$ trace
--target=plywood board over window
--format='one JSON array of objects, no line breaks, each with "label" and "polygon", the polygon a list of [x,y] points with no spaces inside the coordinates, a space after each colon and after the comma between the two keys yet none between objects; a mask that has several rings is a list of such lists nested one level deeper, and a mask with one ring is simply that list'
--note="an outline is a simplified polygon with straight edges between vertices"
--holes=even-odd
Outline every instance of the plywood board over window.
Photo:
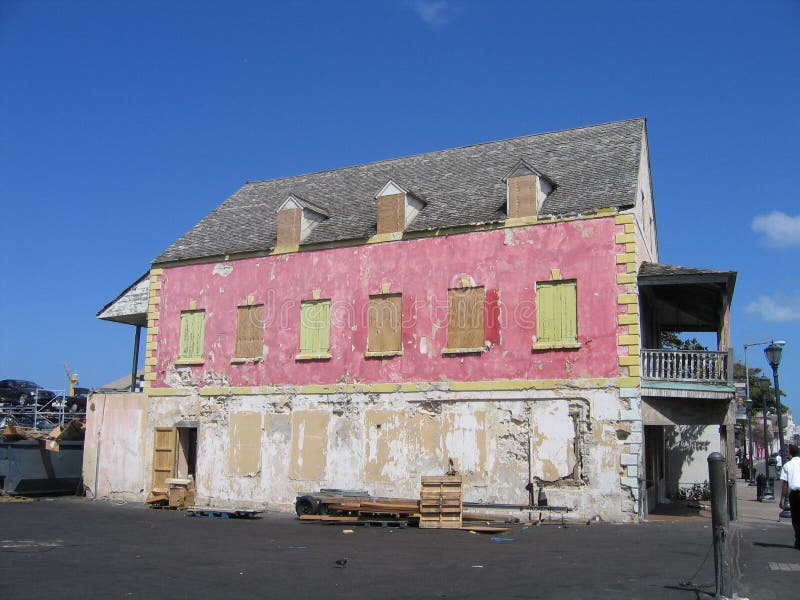
[{"label": "plywood board over window", "polygon": [[402,232],[405,228],[405,194],[397,193],[378,197],[378,207],[377,230],[377,234],[384,234]]},{"label": "plywood board over window", "polygon": [[181,312],[181,323],[179,353],[179,362],[203,362],[204,358],[204,334],[205,310],[190,310]]},{"label": "plywood board over window", "polygon": [[447,351],[476,352],[482,351],[485,345],[484,324],[484,314],[485,292],[484,287],[473,287],[469,288],[457,288],[448,290],[448,324]]},{"label": "plywood board over window", "polygon": [[579,347],[577,332],[577,286],[575,280],[541,282],[537,284],[537,339],[533,349],[566,348],[572,348]]},{"label": "plywood board over window", "polygon": [[300,354],[295,358],[300,359],[330,358],[330,322],[331,304],[330,300],[302,302],[301,310]]},{"label": "plywood board over window", "polygon": [[384,294],[370,297],[369,302],[367,356],[387,356],[398,355],[402,353],[402,294]]},{"label": "plywood board over window", "polygon": [[233,475],[242,476],[254,476],[260,472],[261,462],[261,448],[262,414],[257,412],[242,412],[230,414],[229,437],[229,470]]},{"label": "plywood board over window", "polygon": [[302,218],[302,208],[286,208],[278,212],[277,229],[277,247],[295,246],[300,243]]},{"label": "plywood board over window", "polygon": [[253,305],[251,306],[242,306],[238,307],[237,332],[235,353],[234,358],[240,359],[257,358],[261,356],[263,351],[263,335],[264,313],[264,305]]}]

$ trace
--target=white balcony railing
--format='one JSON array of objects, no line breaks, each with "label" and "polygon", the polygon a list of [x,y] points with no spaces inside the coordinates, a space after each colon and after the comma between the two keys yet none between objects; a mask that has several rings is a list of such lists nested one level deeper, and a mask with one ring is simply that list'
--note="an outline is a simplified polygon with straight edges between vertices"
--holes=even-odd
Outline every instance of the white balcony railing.
[{"label": "white balcony railing", "polygon": [[643,349],[641,353],[642,365],[641,372],[642,378],[652,380],[714,384],[731,384],[733,380],[733,362],[732,351],[719,352],[715,351],[658,350]]}]

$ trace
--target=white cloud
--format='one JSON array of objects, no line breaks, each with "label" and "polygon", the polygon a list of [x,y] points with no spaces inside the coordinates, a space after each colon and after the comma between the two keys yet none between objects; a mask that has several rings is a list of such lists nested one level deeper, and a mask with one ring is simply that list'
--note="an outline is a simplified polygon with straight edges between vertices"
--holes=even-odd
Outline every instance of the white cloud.
[{"label": "white cloud", "polygon": [[424,23],[431,26],[442,26],[448,24],[458,11],[448,0],[407,0],[406,5],[417,13],[417,14]]},{"label": "white cloud", "polygon": [[774,297],[766,295],[761,295],[745,307],[745,311],[752,314],[756,314],[765,320],[771,322],[781,322],[800,321],[800,296],[792,298]]},{"label": "white cloud", "polygon": [[800,245],[800,215],[793,217],[782,212],[774,211],[766,215],[759,215],[753,218],[751,226],[754,232],[764,234],[768,243],[774,246],[785,247],[789,246]]}]

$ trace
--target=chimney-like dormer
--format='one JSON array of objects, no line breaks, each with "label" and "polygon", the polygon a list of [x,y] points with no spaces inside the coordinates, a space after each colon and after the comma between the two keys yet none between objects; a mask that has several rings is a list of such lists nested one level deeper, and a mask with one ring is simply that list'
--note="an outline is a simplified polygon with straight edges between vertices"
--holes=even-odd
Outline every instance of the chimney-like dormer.
[{"label": "chimney-like dormer", "polygon": [[507,186],[507,212],[508,218],[530,217],[538,214],[546,197],[554,187],[547,177],[531,166],[525,161],[520,159],[503,179]]},{"label": "chimney-like dormer", "polygon": [[276,247],[290,247],[297,246],[305,240],[317,224],[329,217],[329,213],[323,208],[302,198],[292,192],[277,210],[277,240]]},{"label": "chimney-like dormer", "polygon": [[402,233],[407,227],[425,206],[425,202],[390,179],[375,197],[377,201],[377,234],[383,234]]}]

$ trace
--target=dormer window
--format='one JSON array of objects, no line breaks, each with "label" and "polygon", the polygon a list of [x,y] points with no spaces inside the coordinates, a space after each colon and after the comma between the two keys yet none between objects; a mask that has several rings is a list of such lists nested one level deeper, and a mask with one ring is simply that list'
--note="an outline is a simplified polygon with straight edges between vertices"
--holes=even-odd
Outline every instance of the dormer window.
[{"label": "dormer window", "polygon": [[281,248],[297,246],[305,240],[314,228],[322,221],[329,217],[329,213],[322,207],[302,198],[295,194],[290,194],[277,211],[277,247]]},{"label": "dormer window", "polygon": [[376,196],[377,204],[377,234],[390,234],[403,232],[424,207],[426,203],[413,193],[390,180]]},{"label": "dormer window", "polygon": [[523,160],[519,160],[503,179],[507,186],[507,212],[508,218],[516,218],[536,216],[539,212],[547,196],[554,188],[552,182],[540,172]]}]

